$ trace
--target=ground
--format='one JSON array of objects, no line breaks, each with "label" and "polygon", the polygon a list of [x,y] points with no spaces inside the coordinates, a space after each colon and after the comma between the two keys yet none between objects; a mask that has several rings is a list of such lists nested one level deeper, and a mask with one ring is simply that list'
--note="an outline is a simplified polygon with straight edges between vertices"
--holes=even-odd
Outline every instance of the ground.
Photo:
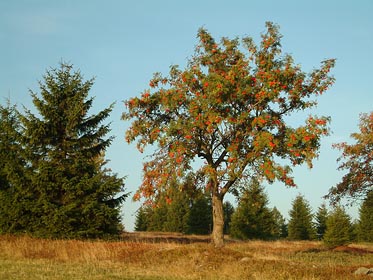
[{"label": "ground", "polygon": [[359,267],[373,267],[373,244],[352,244],[348,246],[326,249],[320,242],[290,241],[254,241],[240,242],[228,239],[224,249],[215,249],[206,236],[188,236],[179,234],[149,233],[123,234],[123,239],[119,241],[44,240],[27,237],[0,236],[0,279],[144,279],[262,279],[366,279],[365,276],[357,276],[352,273]]}]

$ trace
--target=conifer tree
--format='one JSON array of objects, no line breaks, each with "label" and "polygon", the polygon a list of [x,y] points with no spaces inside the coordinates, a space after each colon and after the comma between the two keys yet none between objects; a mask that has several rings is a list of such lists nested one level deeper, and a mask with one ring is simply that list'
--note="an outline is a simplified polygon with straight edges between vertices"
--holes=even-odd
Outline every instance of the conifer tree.
[{"label": "conifer tree", "polygon": [[316,229],[317,237],[320,241],[322,239],[326,230],[326,223],[328,216],[328,211],[324,202],[318,209],[318,210],[315,217],[316,221]]},{"label": "conifer tree", "polygon": [[363,202],[359,210],[359,222],[357,228],[358,236],[358,240],[360,241],[369,242],[373,242],[373,191],[370,191],[367,196],[365,200]]},{"label": "conifer tree", "polygon": [[227,201],[223,203],[224,221],[224,234],[229,234],[230,232],[230,224],[232,216],[235,210],[233,205],[228,201]]},{"label": "conifer tree", "polygon": [[271,229],[271,234],[272,238],[276,239],[283,238],[287,237],[287,229],[285,219],[280,212],[275,206],[271,211],[271,214],[273,219],[273,223]]},{"label": "conifer tree", "polygon": [[191,202],[189,219],[188,223],[189,227],[188,233],[193,234],[207,234],[211,233],[212,223],[212,214],[211,216],[212,209],[211,200],[204,192],[199,192],[199,194],[194,197]]},{"label": "conifer tree", "polygon": [[149,227],[150,220],[152,212],[152,210],[150,206],[142,206],[138,209],[135,222],[135,231],[147,231]]},{"label": "conifer tree", "polygon": [[192,234],[207,234],[210,232],[212,220],[211,213],[211,203],[208,196],[202,192],[193,192],[192,196],[186,191],[180,191],[178,187],[186,187],[181,184],[177,184],[172,188],[168,189],[167,192],[158,193],[158,197],[152,202],[152,206],[143,206],[140,208],[136,217],[136,230],[156,231],[167,232],[178,232]]},{"label": "conifer tree", "polygon": [[164,225],[166,221],[168,212],[166,201],[162,198],[160,201],[153,205],[153,208],[151,212],[150,211],[151,215],[149,218],[149,222],[148,231],[164,231]]},{"label": "conifer tree", "polygon": [[[179,191],[180,183],[174,182],[173,187],[164,192],[159,193],[157,198],[152,202],[152,206],[142,206],[139,211],[136,222],[144,230],[168,232],[179,232],[184,233],[188,231],[189,227],[188,223],[190,210],[190,199],[187,193]],[[145,222],[147,224],[146,229],[141,225]]]},{"label": "conifer tree", "polygon": [[338,246],[345,245],[351,242],[352,233],[352,229],[351,220],[349,216],[341,206],[336,206],[329,216],[327,220],[326,226],[326,230],[324,235],[323,242],[329,247],[334,247]]},{"label": "conifer tree", "polygon": [[292,201],[292,208],[289,213],[290,219],[288,226],[288,235],[289,239],[296,240],[312,240],[315,236],[315,230],[312,221],[313,217],[310,205],[303,196],[299,195]]},{"label": "conifer tree", "polygon": [[0,154],[1,158],[0,165],[0,191],[4,191],[10,188],[12,184],[9,180],[10,170],[15,159],[19,158],[19,154],[18,150],[20,137],[19,136],[19,129],[20,125],[17,118],[16,113],[16,108],[8,103],[6,107],[0,106]]},{"label": "conifer tree", "polygon": [[267,239],[271,237],[271,230],[273,223],[273,218],[270,210],[268,207],[268,199],[262,186],[256,181],[250,183],[249,188],[244,190],[235,212],[232,216],[232,220],[230,226],[230,232],[232,237],[243,239]]},{"label": "conifer tree", "polygon": [[23,149],[21,143],[21,135],[22,131],[19,119],[19,114],[15,106],[11,106],[9,100],[6,106],[0,106],[0,193],[0,233],[15,233],[20,231],[24,231],[25,227],[28,222],[27,213],[24,209],[27,204],[32,203],[32,195],[31,197],[21,185],[28,185],[26,174],[28,169],[24,158]]},{"label": "conifer tree", "polygon": [[24,144],[26,148],[28,164],[32,170],[30,177],[31,185],[25,187],[34,198],[33,204],[28,208],[30,222],[26,230],[34,235],[46,237],[81,238],[93,238],[117,234],[122,230],[119,207],[128,194],[123,194],[124,178],[119,178],[105,167],[106,162],[104,158],[105,151],[110,144],[113,138],[106,135],[110,132],[109,125],[102,124],[113,109],[113,105],[95,114],[90,115],[89,111],[93,104],[93,98],[88,96],[93,83],[93,79],[85,81],[79,71],[74,72],[72,65],[61,63],[60,68],[48,70],[42,82],[39,82],[40,92],[31,92],[33,103],[38,114],[34,114],[28,109],[21,118],[24,129]]},{"label": "conifer tree", "polygon": [[167,213],[165,222],[163,226],[163,231],[170,232],[175,232],[186,233],[189,229],[189,224],[188,226],[190,211],[190,200],[186,193],[179,191],[177,186],[175,185],[173,189],[169,189],[173,191],[166,197]]}]

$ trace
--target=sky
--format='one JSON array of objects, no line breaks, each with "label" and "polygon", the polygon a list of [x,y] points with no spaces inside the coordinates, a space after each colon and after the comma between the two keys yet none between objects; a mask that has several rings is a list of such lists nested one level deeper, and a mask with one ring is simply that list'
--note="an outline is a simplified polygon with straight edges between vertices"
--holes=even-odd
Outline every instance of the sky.
[{"label": "sky", "polygon": [[[232,38],[250,36],[258,43],[266,21],[272,21],[280,26],[283,52],[291,55],[306,73],[320,66],[320,62],[329,58],[336,58],[336,65],[332,72],[336,80],[334,86],[318,99],[319,105],[309,114],[331,116],[331,135],[322,140],[319,158],[315,160],[313,169],[303,166],[295,168],[293,173],[298,188],[290,189],[279,183],[265,185],[271,207],[276,206],[284,216],[288,217],[292,201],[299,193],[305,197],[314,211],[320,206],[329,188],[339,182],[344,173],[337,170],[340,152],[332,148],[332,143],[351,142],[350,134],[358,131],[359,114],[373,111],[372,73],[373,55],[373,0],[314,0],[310,1],[292,0],[232,0],[228,1],[214,0],[190,0],[186,1],[168,0],[105,0],[1,0],[0,8],[0,104],[5,104],[7,97],[14,104],[34,111],[29,91],[39,92],[38,83],[49,68],[57,68],[60,62],[71,62],[76,70],[80,70],[86,80],[96,78],[90,94],[95,97],[93,111],[98,112],[116,101],[114,109],[108,120],[111,124],[111,134],[116,137],[106,154],[111,169],[120,176],[126,176],[126,191],[133,194],[141,183],[142,167],[146,154],[139,153],[133,144],[128,145],[124,139],[125,130],[130,125],[120,119],[125,108],[122,101],[141,94],[146,88],[154,72],[167,74],[170,66],[176,64],[183,68],[193,54],[197,41],[196,35],[200,27],[206,28],[218,42],[221,37]],[[140,205],[129,198],[122,206],[123,222],[127,231],[133,230],[136,212]],[[353,218],[357,218],[359,204],[346,209]],[[234,197],[227,197],[234,202]]]}]

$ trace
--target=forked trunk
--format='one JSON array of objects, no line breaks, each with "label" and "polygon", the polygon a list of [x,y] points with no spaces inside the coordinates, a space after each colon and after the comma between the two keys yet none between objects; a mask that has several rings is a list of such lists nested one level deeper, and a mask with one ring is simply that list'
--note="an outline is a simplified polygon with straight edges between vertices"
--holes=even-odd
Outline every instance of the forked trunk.
[{"label": "forked trunk", "polygon": [[220,248],[224,246],[224,220],[223,205],[222,198],[217,195],[217,194],[213,193],[212,198],[213,219],[213,223],[212,240],[216,248]]}]

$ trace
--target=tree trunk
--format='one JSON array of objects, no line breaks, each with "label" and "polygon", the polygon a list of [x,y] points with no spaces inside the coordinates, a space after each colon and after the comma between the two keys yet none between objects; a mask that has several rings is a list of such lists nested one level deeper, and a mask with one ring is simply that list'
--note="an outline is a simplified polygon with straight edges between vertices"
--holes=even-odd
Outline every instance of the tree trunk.
[{"label": "tree trunk", "polygon": [[212,240],[216,248],[220,248],[224,246],[224,218],[222,197],[218,196],[215,192],[212,195],[213,222]]}]

